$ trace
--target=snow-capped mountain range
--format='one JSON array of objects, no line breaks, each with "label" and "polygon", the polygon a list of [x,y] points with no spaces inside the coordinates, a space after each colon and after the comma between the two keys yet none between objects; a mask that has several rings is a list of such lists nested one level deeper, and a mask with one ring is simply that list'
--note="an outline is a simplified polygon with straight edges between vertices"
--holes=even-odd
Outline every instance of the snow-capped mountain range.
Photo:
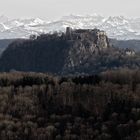
[{"label": "snow-capped mountain range", "polygon": [[136,39],[140,40],[140,18],[133,18],[133,19],[122,17],[124,16],[105,17],[95,14],[93,15],[85,15],[87,16],[75,15],[65,16],[58,20],[54,21],[45,21],[41,19],[37,18],[19,19],[13,19],[11,20],[5,16],[0,16],[0,39],[22,38],[27,38],[32,34],[39,35],[37,34],[46,33],[51,33],[57,31],[62,32],[60,31],[65,31],[66,27],[71,27],[74,29],[82,28],[83,29],[89,29],[98,28],[105,31],[110,38],[114,38],[123,40]]}]

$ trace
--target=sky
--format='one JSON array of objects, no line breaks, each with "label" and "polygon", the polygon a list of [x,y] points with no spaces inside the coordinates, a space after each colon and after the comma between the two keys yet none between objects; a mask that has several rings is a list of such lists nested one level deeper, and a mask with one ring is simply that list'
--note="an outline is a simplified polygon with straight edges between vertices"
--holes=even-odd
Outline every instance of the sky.
[{"label": "sky", "polygon": [[63,16],[66,16],[71,14],[86,15],[91,15],[95,13],[104,16],[108,17],[109,16],[115,16],[119,15],[129,17],[140,17],[140,0],[0,0],[0,13],[1,15],[5,15],[11,18],[23,18],[38,17],[47,20],[53,20],[58,19]]}]

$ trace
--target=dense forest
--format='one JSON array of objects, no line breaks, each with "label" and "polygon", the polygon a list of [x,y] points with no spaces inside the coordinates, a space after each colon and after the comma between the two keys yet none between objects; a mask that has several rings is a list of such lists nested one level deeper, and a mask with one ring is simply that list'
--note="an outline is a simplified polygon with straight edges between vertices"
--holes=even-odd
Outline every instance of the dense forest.
[{"label": "dense forest", "polygon": [[140,69],[133,70],[127,69],[120,69],[118,70],[109,70],[97,75],[65,76],[61,77],[43,73],[22,73],[18,72],[4,73],[0,73],[0,139],[3,140],[94,140],[140,140],[140,92]]}]

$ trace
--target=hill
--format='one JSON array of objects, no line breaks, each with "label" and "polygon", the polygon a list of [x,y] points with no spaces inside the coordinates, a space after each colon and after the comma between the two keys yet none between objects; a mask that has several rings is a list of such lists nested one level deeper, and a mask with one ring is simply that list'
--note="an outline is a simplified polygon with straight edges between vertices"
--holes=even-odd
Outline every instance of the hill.
[{"label": "hill", "polygon": [[39,36],[32,36],[31,39],[25,40],[18,40],[9,45],[9,47],[4,51],[0,60],[0,71],[8,71],[12,70],[21,71],[47,72],[59,74],[71,74],[86,73],[90,74],[97,73],[109,69],[115,69],[121,67],[137,68],[140,67],[140,58],[138,54],[134,51],[129,49],[123,50],[116,48],[110,46],[109,40],[105,32],[97,29],[90,30],[86,29],[81,29],[73,30],[68,27],[65,33],[43,34]]},{"label": "hill", "polygon": [[67,69],[73,67],[75,67],[83,63],[88,60],[92,54],[98,54],[101,50],[102,49],[107,48],[109,47],[108,40],[107,36],[102,32],[96,29],[94,30],[74,30],[74,32],[71,28],[67,28],[67,32],[64,34],[63,32],[61,35],[56,33],[57,34],[48,34],[39,36],[35,39],[33,38],[30,40],[18,40],[12,43],[4,52],[0,60],[1,70],[4,71],[8,71],[12,69],[18,70],[21,71],[38,71],[47,72],[45,71],[51,72],[58,73],[63,71],[63,69]]}]

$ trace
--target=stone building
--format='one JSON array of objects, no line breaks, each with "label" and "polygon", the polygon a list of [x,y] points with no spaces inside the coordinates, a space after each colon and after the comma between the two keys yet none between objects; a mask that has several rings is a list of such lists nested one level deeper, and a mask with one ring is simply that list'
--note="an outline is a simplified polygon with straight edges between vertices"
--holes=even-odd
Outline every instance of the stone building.
[{"label": "stone building", "polygon": [[125,50],[125,54],[129,56],[134,56],[135,55],[135,51],[131,49],[127,48]]}]

